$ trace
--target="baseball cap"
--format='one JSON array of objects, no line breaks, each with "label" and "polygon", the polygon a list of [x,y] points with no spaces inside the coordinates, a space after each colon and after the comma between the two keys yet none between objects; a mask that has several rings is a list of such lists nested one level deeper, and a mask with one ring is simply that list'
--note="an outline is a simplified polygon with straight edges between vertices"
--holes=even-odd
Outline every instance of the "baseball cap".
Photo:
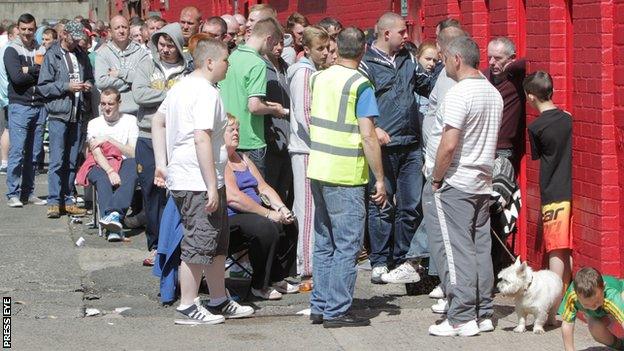
[{"label": "baseball cap", "polygon": [[80,23],[75,21],[69,21],[65,26],[65,30],[74,40],[86,39],[87,37],[84,26]]}]

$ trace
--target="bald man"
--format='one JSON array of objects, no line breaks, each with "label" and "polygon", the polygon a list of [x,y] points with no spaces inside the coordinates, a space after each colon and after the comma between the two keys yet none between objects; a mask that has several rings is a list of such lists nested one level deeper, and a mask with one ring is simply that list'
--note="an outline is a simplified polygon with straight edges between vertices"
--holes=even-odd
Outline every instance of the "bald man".
[{"label": "bald man", "polygon": [[221,16],[222,19],[226,22],[227,28],[226,34],[224,40],[228,45],[230,48],[240,29],[240,26],[238,22],[234,16],[227,14]]},{"label": "bald man", "polygon": [[197,8],[193,6],[189,6],[182,9],[180,13],[180,17],[179,22],[181,26],[185,44],[185,50],[188,43],[188,39],[199,32],[199,28],[201,23],[202,15],[201,11]]},{"label": "bald man", "polygon": [[[370,201],[368,223],[371,248],[370,259],[373,270],[371,280],[375,284],[392,283],[414,283],[420,280],[417,270],[418,264],[414,261],[407,260],[406,255],[415,232],[422,219],[422,214],[418,211],[424,179],[421,174],[423,156],[420,141],[420,126],[415,92],[421,93],[416,76],[417,67],[410,54],[404,47],[408,34],[405,20],[398,14],[390,12],[381,16],[376,24],[377,32],[376,39],[366,52],[360,64],[360,71],[367,76],[377,89],[376,97],[380,114],[376,121],[376,130],[382,151],[386,189],[389,206],[381,207]],[[369,191],[374,191],[374,174],[370,172]]]},{"label": "bald man", "polygon": [[110,34],[111,40],[102,46],[97,52],[95,68],[95,82],[97,87],[100,91],[109,87],[113,87],[121,92],[121,101],[120,112],[136,115],[138,111],[138,106],[135,102],[131,92],[132,84],[138,63],[145,59],[148,59],[148,53],[140,45],[130,40],[129,35],[129,22],[122,16],[114,16],[110,22]]}]

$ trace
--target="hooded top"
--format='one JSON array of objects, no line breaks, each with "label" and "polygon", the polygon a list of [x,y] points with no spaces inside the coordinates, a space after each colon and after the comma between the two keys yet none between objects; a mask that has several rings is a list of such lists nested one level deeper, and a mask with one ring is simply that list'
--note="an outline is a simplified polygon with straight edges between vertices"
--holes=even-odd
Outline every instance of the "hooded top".
[{"label": "hooded top", "polygon": [[[132,87],[132,95],[139,108],[137,116],[139,131],[139,137],[147,138],[151,138],[151,123],[153,115],[156,113],[161,103],[165,98],[169,89],[184,76],[189,73],[188,66],[190,59],[190,55],[182,51],[184,40],[179,23],[172,23],[167,25],[152,35],[150,48],[152,53],[152,58],[145,60],[138,65],[134,80]],[[162,34],[166,34],[171,37],[183,59],[176,65],[171,65],[161,62],[157,49],[157,45],[159,38]]]},{"label": "hooded top", "polygon": [[313,62],[306,57],[302,57],[297,63],[289,67],[287,73],[287,79],[289,83],[291,105],[290,133],[288,151],[296,153],[304,153],[309,154],[310,150],[310,137],[309,132],[311,100],[309,78],[317,70]]},{"label": "hooded top", "polygon": [[[96,87],[100,90],[110,87],[116,87],[121,93],[121,100],[120,112],[136,115],[139,106],[133,100],[131,89],[138,64],[143,61],[149,59],[148,54],[140,45],[135,42],[131,41],[125,50],[121,50],[111,41],[102,46],[97,52],[95,68],[95,79]],[[118,77],[113,78],[108,75],[110,69],[117,69],[119,73]]]},{"label": "hooded top", "polygon": [[[19,36],[7,44],[3,57],[8,79],[8,95],[9,103],[14,103],[29,106],[41,106],[42,102],[41,97],[36,88],[40,69],[40,66],[35,64],[35,56],[39,47],[35,41],[33,44],[33,49],[27,49]],[[21,68],[27,67],[28,71],[25,74]]]}]

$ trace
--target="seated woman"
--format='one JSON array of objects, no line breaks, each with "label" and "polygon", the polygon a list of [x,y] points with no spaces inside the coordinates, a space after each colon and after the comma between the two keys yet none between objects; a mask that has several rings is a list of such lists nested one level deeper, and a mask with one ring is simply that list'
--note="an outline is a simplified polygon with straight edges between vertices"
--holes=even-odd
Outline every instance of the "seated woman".
[{"label": "seated woman", "polygon": [[[228,156],[228,161],[225,171],[225,179],[230,227],[230,247],[234,246],[244,242],[249,242],[249,259],[253,269],[251,289],[253,295],[260,298],[273,300],[281,298],[283,293],[298,293],[298,287],[290,284],[283,279],[296,273],[296,258],[297,230],[294,224],[294,216],[277,194],[265,181],[251,160],[245,155],[236,152],[239,142],[239,122],[233,117],[228,114],[228,124],[224,135]],[[263,207],[260,193],[264,195],[270,203],[271,208]]]},{"label": "seated woman", "polygon": [[[101,93],[100,108],[102,115],[90,121],[87,128],[87,139],[95,164],[88,172],[88,180],[97,188],[97,198],[101,216],[100,223],[108,232],[108,241],[119,241],[123,239],[123,235],[121,221],[131,203],[138,177],[134,157],[135,146],[138,136],[138,128],[136,119],[133,115],[120,114],[119,109],[121,100],[119,91],[114,88],[106,88]],[[120,153],[119,158],[111,157],[113,153]]]}]

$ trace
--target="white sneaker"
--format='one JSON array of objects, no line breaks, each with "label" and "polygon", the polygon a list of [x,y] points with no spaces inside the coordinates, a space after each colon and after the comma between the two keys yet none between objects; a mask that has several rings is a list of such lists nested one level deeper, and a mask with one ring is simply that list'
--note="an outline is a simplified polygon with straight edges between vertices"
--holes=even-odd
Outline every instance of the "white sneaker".
[{"label": "white sneaker", "polygon": [[495,328],[491,319],[489,318],[485,318],[487,319],[483,319],[479,322],[478,323],[478,328],[480,332],[491,332],[495,330]]},{"label": "white sneaker", "polygon": [[371,283],[376,284],[385,284],[385,282],[381,278],[383,274],[387,274],[388,270],[387,266],[377,266],[372,269],[371,279]]},{"label": "white sneaker", "polygon": [[202,302],[198,296],[195,300],[195,303],[203,306],[207,310],[211,313],[215,315],[223,315],[227,319],[233,319],[242,318],[250,316],[255,313],[253,307],[241,305],[234,301],[229,298],[221,304],[217,306],[210,306],[206,300],[203,301]]},{"label": "white sneaker", "polygon": [[439,314],[443,314],[447,313],[449,308],[448,304],[448,300],[444,299],[438,299],[437,303],[431,306],[432,313],[433,312]]},{"label": "white sneaker", "polygon": [[272,286],[273,288],[282,294],[291,294],[298,293],[299,289],[297,285],[293,285],[284,280],[281,280],[283,281],[273,283]]},{"label": "white sneaker", "polygon": [[184,316],[184,318],[175,320],[175,324],[184,325],[216,324],[222,323],[225,321],[225,317],[222,315],[215,315],[211,313],[198,303],[192,305],[186,309],[182,310],[176,309],[176,311]]},{"label": "white sneaker", "polygon": [[429,334],[437,336],[473,336],[479,334],[479,328],[475,320],[470,321],[466,323],[455,326],[451,325],[448,320],[444,320],[443,322],[437,325],[431,325],[429,328]]},{"label": "white sneaker", "polygon": [[407,261],[395,268],[389,272],[381,275],[381,280],[386,283],[403,284],[412,283],[416,283],[420,281],[420,276],[416,270],[411,263]]},{"label": "white sneaker", "polygon": [[445,297],[445,295],[440,285],[438,285],[430,292],[428,296],[433,299],[444,299]]}]

